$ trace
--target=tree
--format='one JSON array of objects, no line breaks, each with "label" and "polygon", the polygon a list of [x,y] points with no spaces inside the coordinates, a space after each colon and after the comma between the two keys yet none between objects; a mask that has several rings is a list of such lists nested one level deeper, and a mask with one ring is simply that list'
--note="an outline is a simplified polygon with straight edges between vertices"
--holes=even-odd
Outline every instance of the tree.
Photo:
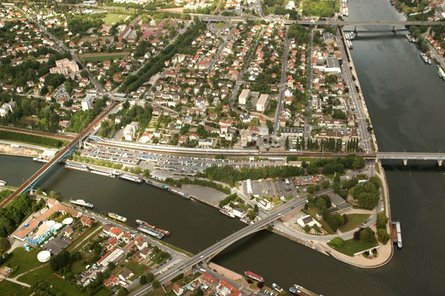
[{"label": "tree", "polygon": [[128,295],[128,293],[127,289],[126,289],[123,287],[122,287],[118,290],[117,295],[120,296],[124,296]]},{"label": "tree", "polygon": [[147,279],[145,275],[141,275],[139,281],[139,282],[141,285],[145,285],[147,283]]},{"label": "tree", "polygon": [[154,280],[152,283],[152,287],[156,289],[161,287],[161,283],[157,280]]},{"label": "tree", "polygon": [[338,237],[337,237],[333,239],[328,243],[328,244],[333,247],[337,248],[341,248],[344,244],[345,242],[342,238]]},{"label": "tree", "polygon": [[144,169],[143,174],[144,177],[149,178],[150,176],[150,170],[148,169]]},{"label": "tree", "polygon": [[379,212],[377,215],[376,222],[377,228],[380,229],[385,229],[388,221],[388,219],[385,214],[384,212]]},{"label": "tree", "polygon": [[361,230],[359,236],[360,241],[372,243],[375,243],[376,241],[375,234],[373,230],[370,228],[368,227]]},{"label": "tree", "polygon": [[2,237],[0,237],[0,254],[4,253],[6,251],[10,248],[10,243],[6,238]]},{"label": "tree", "polygon": [[70,253],[67,252],[67,251],[63,251],[57,255],[53,256],[50,260],[50,266],[54,271],[58,271],[65,267],[66,267],[70,264],[71,258]]},{"label": "tree", "polygon": [[378,229],[377,232],[378,240],[384,244],[386,244],[390,238],[390,237],[387,231],[385,230],[387,229]]},{"label": "tree", "polygon": [[154,274],[150,272],[145,275],[146,277],[147,282],[149,283],[153,282],[154,278]]}]

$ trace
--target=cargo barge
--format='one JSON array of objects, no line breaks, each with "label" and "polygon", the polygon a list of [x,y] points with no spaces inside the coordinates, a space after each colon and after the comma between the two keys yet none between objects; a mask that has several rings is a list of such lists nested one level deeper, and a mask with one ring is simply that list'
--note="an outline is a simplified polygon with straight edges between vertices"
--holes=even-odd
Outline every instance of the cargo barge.
[{"label": "cargo barge", "polygon": [[253,272],[249,271],[245,271],[244,274],[246,277],[256,281],[262,283],[265,281],[263,277]]},{"label": "cargo barge", "polygon": [[397,244],[397,246],[400,250],[403,246],[401,232],[401,228],[400,223],[399,221],[395,221],[391,222],[391,238],[394,244]]},{"label": "cargo barge", "polygon": [[149,228],[155,231],[163,234],[163,236],[169,236],[171,235],[170,231],[166,230],[165,230],[154,225],[148,223],[142,220],[137,219],[136,222],[139,225],[144,227]]}]

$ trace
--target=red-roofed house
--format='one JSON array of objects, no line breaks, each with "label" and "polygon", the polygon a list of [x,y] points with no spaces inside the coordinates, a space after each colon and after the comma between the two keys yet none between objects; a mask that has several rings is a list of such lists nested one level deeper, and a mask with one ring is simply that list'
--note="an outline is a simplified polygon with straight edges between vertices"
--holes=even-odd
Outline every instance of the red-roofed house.
[{"label": "red-roofed house", "polygon": [[179,296],[183,294],[184,290],[182,287],[175,283],[174,285],[173,283],[172,289],[174,293],[178,296]]}]

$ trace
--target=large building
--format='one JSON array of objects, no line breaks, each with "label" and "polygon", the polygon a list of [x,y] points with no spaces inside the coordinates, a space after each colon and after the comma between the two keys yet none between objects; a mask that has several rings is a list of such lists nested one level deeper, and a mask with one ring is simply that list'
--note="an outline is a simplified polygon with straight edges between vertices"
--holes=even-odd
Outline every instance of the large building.
[{"label": "large building", "polygon": [[266,110],[268,102],[269,96],[268,94],[261,94],[257,102],[256,106],[256,110],[260,112],[264,112]]},{"label": "large building", "polygon": [[67,58],[56,61],[56,66],[52,68],[50,68],[50,73],[55,74],[61,74],[66,76],[79,72],[79,67],[76,62],[68,60]]},{"label": "large building", "polygon": [[247,101],[248,96],[249,98],[250,90],[248,89],[243,89],[240,95],[239,94],[238,103],[241,105],[246,105]]}]

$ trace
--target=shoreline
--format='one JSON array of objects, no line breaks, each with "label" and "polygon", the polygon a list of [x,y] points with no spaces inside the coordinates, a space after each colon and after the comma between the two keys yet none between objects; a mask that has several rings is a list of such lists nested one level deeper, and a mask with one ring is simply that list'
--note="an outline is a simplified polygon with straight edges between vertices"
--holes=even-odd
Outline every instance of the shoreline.
[{"label": "shoreline", "polygon": [[[349,47],[345,45],[345,50],[349,58],[349,62],[351,74],[351,76],[356,79],[353,82],[357,89],[357,93],[360,99],[360,103],[368,121],[369,126],[372,128],[372,133],[370,133],[371,139],[371,144],[375,152],[379,152],[379,148],[377,140],[375,136],[374,128],[372,122],[366,103],[361,86],[359,77],[355,67],[354,61],[352,57],[351,51]],[[382,182],[382,200],[384,205],[385,213],[388,218],[387,231],[390,235],[390,228],[389,223],[392,221],[391,216],[390,204],[389,187],[387,181],[385,172],[381,161],[376,159],[375,164],[376,168],[374,168],[375,174],[379,177]],[[369,266],[367,267],[361,266],[357,266],[363,268],[378,268],[384,266],[390,262],[394,255],[394,246],[391,242],[390,245],[390,252],[388,256],[382,263],[377,265],[373,267]],[[341,30],[341,35],[344,41],[345,39],[343,30]],[[336,258],[341,261],[343,260]]]}]

